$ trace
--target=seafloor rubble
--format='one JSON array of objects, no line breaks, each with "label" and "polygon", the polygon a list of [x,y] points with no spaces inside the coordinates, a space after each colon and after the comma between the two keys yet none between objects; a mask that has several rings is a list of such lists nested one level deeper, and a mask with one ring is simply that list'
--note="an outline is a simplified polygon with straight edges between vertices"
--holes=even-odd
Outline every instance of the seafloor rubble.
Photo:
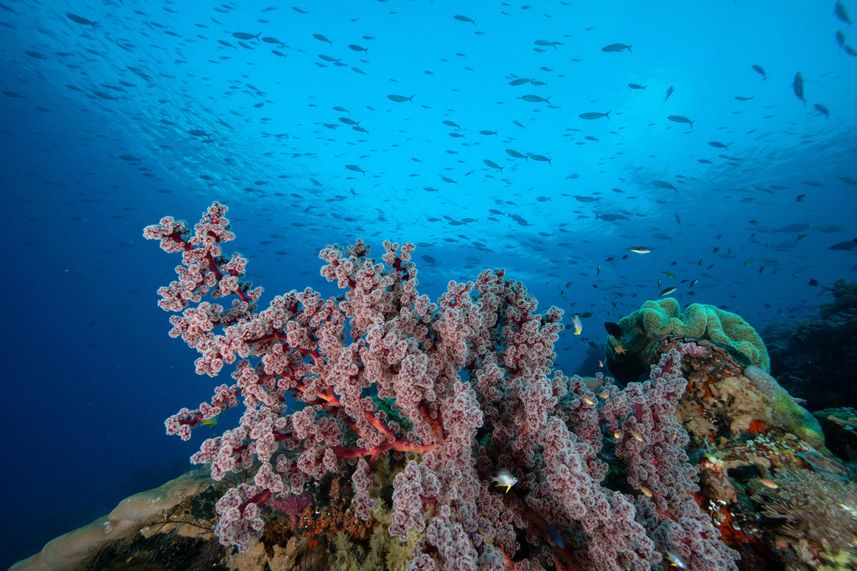
[{"label": "seafloor rubble", "polygon": [[[675,415],[690,435],[688,452],[699,473],[700,488],[694,498],[711,519],[726,544],[740,553],[739,568],[750,570],[785,569],[857,569],[857,486],[851,464],[857,447],[852,432],[857,423],[854,409],[833,409],[810,414],[791,397],[768,372],[767,350],[759,337],[739,316],[697,304],[682,314],[674,300],[648,303],[620,322],[623,335],[608,337],[607,356],[612,368],[627,379],[657,362],[660,354],[681,347],[683,375],[689,383]],[[13,567],[16,571],[74,569],[345,569],[349,570],[404,569],[418,539],[414,533],[403,543],[387,533],[392,477],[406,460],[389,457],[376,465],[383,502],[368,521],[360,519],[350,510],[352,489],[348,473],[326,478],[312,489],[312,497],[325,499],[314,506],[309,495],[277,507],[277,515],[268,517],[262,536],[243,552],[221,547],[213,533],[216,501],[235,481],[211,481],[201,469],[124,500],[110,514],[48,543],[41,552]],[[597,377],[584,380],[593,391],[611,380]],[[614,466],[609,444],[601,454]],[[506,561],[507,569],[522,568],[513,561]]]}]

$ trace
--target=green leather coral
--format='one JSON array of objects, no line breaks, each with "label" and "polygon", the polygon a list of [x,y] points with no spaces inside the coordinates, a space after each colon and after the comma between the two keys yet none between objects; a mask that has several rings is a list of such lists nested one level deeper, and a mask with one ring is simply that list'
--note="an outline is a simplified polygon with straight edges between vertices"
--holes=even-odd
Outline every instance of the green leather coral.
[{"label": "green leather coral", "polygon": [[645,360],[653,346],[666,337],[688,337],[708,340],[721,346],[737,357],[745,359],[747,365],[751,364],[770,372],[770,359],[764,343],[754,328],[738,315],[711,305],[695,303],[688,306],[683,314],[679,302],[674,298],[645,301],[640,309],[621,319],[618,323],[624,334],[622,338],[608,344],[607,355],[609,361],[623,361],[632,355],[639,355]]}]

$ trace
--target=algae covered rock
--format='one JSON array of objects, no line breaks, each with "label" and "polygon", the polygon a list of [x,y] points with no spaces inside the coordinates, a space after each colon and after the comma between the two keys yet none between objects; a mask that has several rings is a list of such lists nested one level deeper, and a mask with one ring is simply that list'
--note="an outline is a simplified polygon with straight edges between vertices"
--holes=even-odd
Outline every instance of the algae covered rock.
[{"label": "algae covered rock", "polygon": [[824,450],[824,435],[816,418],[799,404],[773,377],[755,365],[743,366],[724,347],[710,341],[687,340],[683,338],[665,338],[654,349],[659,354],[674,348],[682,354],[682,373],[688,384],[677,411],[677,416],[697,446],[703,446],[724,441],[753,438],[760,434],[774,439],[790,434],[804,442],[810,448]]},{"label": "algae covered rock", "polygon": [[645,301],[640,309],[622,318],[617,324],[622,330],[622,338],[611,336],[606,353],[606,363],[611,373],[619,380],[632,381],[647,373],[650,365],[657,362],[656,345],[664,338],[687,338],[710,341],[728,351],[733,358],[743,366],[754,365],[765,371],[770,371],[770,360],[764,343],[754,328],[738,315],[711,305],[695,303],[690,305],[682,312],[679,302],[674,298]]},{"label": "algae covered rock", "polygon": [[[817,569],[857,569],[857,486],[853,482],[853,467],[834,456],[826,447],[819,420],[807,411],[770,375],[757,366],[740,364],[723,346],[710,341],[665,337],[653,350],[655,354],[675,350],[681,354],[681,375],[688,381],[675,416],[690,435],[689,455],[697,464],[700,489],[696,496],[701,505],[711,516],[724,542],[741,554],[740,569],[786,569],[790,571]],[[837,419],[833,424],[850,427],[854,417],[851,410],[840,409],[826,414]]]},{"label": "algae covered rock", "polygon": [[764,411],[769,418],[771,426],[782,426],[785,431],[793,433],[810,444],[818,448],[824,446],[824,436],[819,421],[796,401],[772,376],[758,367],[752,365],[744,369],[743,375],[752,382],[754,388],[762,394],[769,401],[770,406]]}]

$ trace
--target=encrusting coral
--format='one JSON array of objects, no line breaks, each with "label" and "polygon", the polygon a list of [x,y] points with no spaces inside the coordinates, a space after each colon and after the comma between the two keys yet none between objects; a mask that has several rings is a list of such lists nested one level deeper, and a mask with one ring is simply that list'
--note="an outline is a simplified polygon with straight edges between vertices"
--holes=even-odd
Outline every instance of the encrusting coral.
[{"label": "encrusting coral", "polygon": [[734,359],[746,365],[752,364],[766,371],[770,371],[770,360],[764,343],[754,328],[738,315],[711,305],[696,303],[690,304],[683,313],[679,303],[675,298],[644,301],[640,309],[624,317],[617,323],[623,334],[621,338],[612,337],[606,348],[606,365],[616,378],[623,381],[636,380],[647,371],[649,366],[657,361],[657,343],[667,337],[680,337],[711,341],[729,351]]}]

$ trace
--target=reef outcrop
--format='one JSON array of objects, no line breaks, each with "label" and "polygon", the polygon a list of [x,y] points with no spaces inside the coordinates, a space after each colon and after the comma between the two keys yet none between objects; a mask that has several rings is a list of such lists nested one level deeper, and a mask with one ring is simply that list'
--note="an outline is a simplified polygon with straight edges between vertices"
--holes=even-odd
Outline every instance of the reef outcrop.
[{"label": "reef outcrop", "polygon": [[711,305],[696,303],[690,304],[684,312],[675,298],[645,301],[640,309],[622,318],[618,324],[622,331],[622,337],[610,336],[606,350],[606,365],[614,377],[623,382],[633,381],[646,374],[650,365],[656,363],[660,353],[658,345],[664,338],[686,338],[709,341],[726,350],[735,361],[744,366],[754,365],[765,371],[770,371],[770,361],[765,344],[754,328],[738,315]]}]

